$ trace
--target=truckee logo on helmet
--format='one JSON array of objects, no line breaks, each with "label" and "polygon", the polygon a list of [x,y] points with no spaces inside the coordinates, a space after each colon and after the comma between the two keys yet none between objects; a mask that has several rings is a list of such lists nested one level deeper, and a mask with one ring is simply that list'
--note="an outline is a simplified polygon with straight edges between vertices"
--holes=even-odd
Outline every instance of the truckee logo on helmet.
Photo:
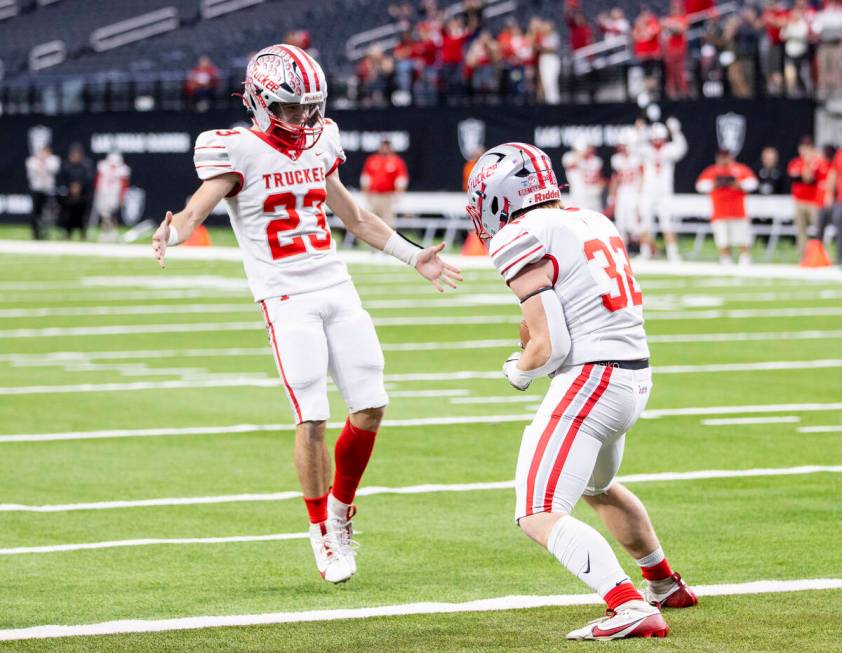
[{"label": "truckee logo on helmet", "polygon": [[470,186],[473,188],[484,182],[496,172],[499,164],[496,162],[477,171],[470,177]]}]

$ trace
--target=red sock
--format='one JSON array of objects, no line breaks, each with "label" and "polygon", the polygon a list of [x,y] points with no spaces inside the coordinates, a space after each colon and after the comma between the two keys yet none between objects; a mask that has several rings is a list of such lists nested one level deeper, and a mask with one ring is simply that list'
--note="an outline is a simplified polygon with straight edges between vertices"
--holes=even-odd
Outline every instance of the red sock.
[{"label": "red sock", "polygon": [[654,581],[670,578],[674,574],[666,558],[651,566],[641,567],[641,571],[644,579]]},{"label": "red sock", "polygon": [[629,601],[636,600],[642,601],[643,598],[632,583],[629,580],[616,586],[606,593],[603,598],[610,610],[616,610],[617,607]]},{"label": "red sock", "polygon": [[310,498],[304,497],[304,501],[309,515],[310,522],[314,524],[325,522],[327,519],[327,503],[328,493],[318,498]]},{"label": "red sock", "polygon": [[345,425],[335,445],[335,471],[332,492],[334,497],[343,503],[351,504],[371,455],[377,433],[360,429],[351,424],[347,419]]}]

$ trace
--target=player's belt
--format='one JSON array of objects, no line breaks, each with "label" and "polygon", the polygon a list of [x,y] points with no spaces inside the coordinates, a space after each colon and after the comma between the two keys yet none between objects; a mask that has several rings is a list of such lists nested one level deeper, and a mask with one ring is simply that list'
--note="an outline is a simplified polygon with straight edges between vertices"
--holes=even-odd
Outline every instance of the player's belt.
[{"label": "player's belt", "polygon": [[596,361],[589,363],[591,364],[630,370],[641,370],[649,367],[649,360],[648,358],[642,359],[626,361]]}]

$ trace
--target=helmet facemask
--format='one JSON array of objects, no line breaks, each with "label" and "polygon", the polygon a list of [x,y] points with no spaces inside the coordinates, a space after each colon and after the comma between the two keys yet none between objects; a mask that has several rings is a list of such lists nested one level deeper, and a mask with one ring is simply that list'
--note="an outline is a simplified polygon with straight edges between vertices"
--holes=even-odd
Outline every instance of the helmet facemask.
[{"label": "helmet facemask", "polygon": [[325,101],[315,103],[303,104],[287,104],[275,102],[267,106],[271,122],[270,134],[293,150],[304,150],[312,148],[320,138],[324,128],[324,117]]}]

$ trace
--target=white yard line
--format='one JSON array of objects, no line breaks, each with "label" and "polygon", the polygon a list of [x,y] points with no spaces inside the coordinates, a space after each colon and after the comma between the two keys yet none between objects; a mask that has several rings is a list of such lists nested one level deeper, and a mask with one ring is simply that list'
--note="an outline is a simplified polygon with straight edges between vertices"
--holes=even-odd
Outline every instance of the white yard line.
[{"label": "white yard line", "polygon": [[[602,599],[597,594],[568,594],[537,596],[507,596],[481,599],[458,603],[438,602],[409,603],[374,607],[333,609],[236,615],[182,617],[165,619],[133,619],[78,625],[45,625],[26,628],[0,630],[0,641],[13,641],[50,638],[175,631],[195,629],[329,621],[348,619],[365,619],[378,617],[485,612],[548,607],[564,607],[602,604]],[[705,585],[693,585],[698,596],[727,596],[842,589],[842,579],[832,578],[764,580],[740,583]]]},{"label": "white yard line", "polygon": [[842,401],[833,403],[769,404],[758,405],[724,406],[644,410],[643,419],[654,419],[671,416],[693,416],[727,414],[740,414],[745,413],[749,414],[783,412],[801,412],[834,411],[842,410]]},{"label": "white yard line", "polygon": [[[242,376],[224,375],[220,379],[210,375],[204,378],[198,376],[187,380],[143,381],[144,382],[67,384],[36,386],[16,386],[0,387],[0,396],[38,394],[119,392],[149,390],[191,389],[217,387],[275,387],[280,384],[276,378],[261,378],[254,376]],[[829,369],[842,367],[842,359],[821,359],[808,361],[773,361],[758,363],[715,364],[664,366],[653,368],[654,374],[730,373],[734,372],[818,369]],[[441,382],[471,380],[496,380],[500,378],[500,372],[482,370],[427,373],[388,374],[384,377],[387,382]],[[534,400],[528,395],[508,395],[500,397],[459,397],[452,399],[453,403],[475,404],[490,403],[519,403]],[[405,393],[390,393],[395,396],[425,396],[421,394],[412,395],[410,390]],[[447,391],[438,391],[445,394],[427,396],[450,396]],[[154,368],[149,368],[148,373],[154,374]]]},{"label": "white yard line", "polygon": [[[231,434],[259,432],[294,431],[296,427],[292,424],[239,424],[235,425],[177,428],[122,429],[74,432],[0,435],[0,443],[57,441],[136,437],[152,437]],[[430,426],[514,422],[524,422],[532,419],[534,415],[526,414],[512,415],[456,416],[407,419],[387,419],[382,421],[382,428]],[[328,422],[327,427],[334,429],[344,427],[344,421]]]},{"label": "white yard line", "polygon": [[[0,443],[36,442],[137,437],[154,437],[208,435],[221,435],[270,431],[275,432],[295,431],[295,426],[291,424],[237,424],[217,426],[148,428],[144,429],[114,429],[106,430],[0,435]],[[792,412],[814,412],[842,410],[842,403],[806,403],[800,404],[739,405],[645,410],[642,419],[655,419],[668,416],[695,416],[724,414]],[[534,414],[522,414],[457,416],[407,419],[385,419],[381,425],[385,428],[521,422],[532,421]],[[517,396],[522,403],[541,401],[539,396],[512,395],[508,397],[488,398],[499,400]],[[328,422],[328,428],[341,428],[345,422]],[[833,427],[804,427],[809,428],[837,428]]]},{"label": "white yard line", "polygon": [[[84,362],[92,360],[117,360],[170,358],[264,356],[271,352],[267,347],[240,348],[208,348],[153,350],[77,351],[52,352],[35,354],[23,353],[0,354],[0,361],[23,366],[35,366],[58,365],[70,362]],[[649,335],[648,342],[659,344],[678,344],[714,342],[771,341],[800,340],[825,340],[842,338],[842,330],[808,330],[806,331],[673,334]],[[516,338],[502,339],[392,343],[381,343],[384,351],[421,351],[489,349],[516,347]]]},{"label": "white yard line", "polygon": [[[280,379],[256,376],[240,376],[220,375],[221,379],[212,376],[198,377],[182,380],[145,381],[118,383],[88,384],[70,384],[39,386],[0,387],[0,396],[12,396],[40,394],[93,393],[116,392],[135,392],[145,390],[167,390],[201,388],[281,388]],[[391,390],[389,396],[396,398],[457,397],[469,394],[467,389],[452,389],[406,390]],[[146,375],[156,375],[155,370],[149,370]],[[385,378],[387,382],[392,380],[387,374]],[[167,372],[160,372],[161,376]]]},{"label": "white yard line", "polygon": [[797,416],[777,416],[775,417],[762,417],[707,419],[701,421],[702,424],[708,426],[729,426],[770,424],[787,423],[796,423],[800,422],[801,418]]},{"label": "white yard line", "polygon": [[842,315],[842,307],[806,307],[802,308],[750,309],[716,310],[693,310],[666,312],[648,312],[645,317],[647,321],[660,320],[688,320],[743,319],[761,318],[772,319],[779,318],[802,317],[837,316]]},{"label": "white yard line", "polygon": [[[236,322],[160,324],[161,323],[125,325],[35,328],[28,328],[0,330],[0,338],[70,337],[144,334],[161,333],[177,333],[233,331],[260,331],[265,328],[262,323],[255,321],[248,322]],[[478,316],[447,316],[377,317],[373,318],[375,325],[381,327],[452,325],[456,324],[465,325],[506,324],[520,323],[521,317],[517,315],[480,315]]]},{"label": "white yard line", "polygon": [[824,426],[812,426],[800,427],[796,430],[801,433],[842,433],[842,425],[826,425]]},{"label": "white yard line", "polygon": [[[295,499],[301,496],[300,492],[289,491],[277,493],[260,493],[197,497],[182,497],[136,500],[125,500],[68,504],[29,505],[25,504],[0,504],[0,512],[25,512],[48,513],[88,510],[121,509],[126,508],[216,504],[225,503],[279,501]],[[685,472],[663,472],[618,476],[616,480],[626,483],[669,482],[695,480],[800,475],[820,473],[842,473],[842,466],[805,465],[786,468],[763,468],[736,470],[701,470]],[[450,492],[492,491],[514,488],[514,481],[499,481],[456,484],[427,484],[398,487],[370,486],[362,488],[357,492],[357,496],[369,496],[385,494],[398,494],[402,495]]]},{"label": "white yard line", "polygon": [[[32,328],[10,329],[0,330],[0,338],[20,338],[122,335],[160,333],[182,333],[216,331],[257,331],[264,326],[258,322],[231,322],[211,323],[195,322],[197,323],[162,324],[158,323],[126,325]],[[741,310],[721,310],[705,311],[651,312],[647,315],[647,321],[668,320],[701,320],[762,318],[769,319],[801,317],[842,316],[842,307],[812,307],[808,308]],[[374,317],[374,324],[380,327],[454,325],[483,325],[520,323],[521,315],[507,315],[445,316],[408,316]]]},{"label": "white yard line", "polygon": [[648,342],[660,344],[665,343],[688,343],[721,342],[764,341],[809,340],[821,340],[842,338],[842,330],[808,330],[804,331],[778,332],[754,332],[720,333],[672,334],[647,335]]},{"label": "white yard line", "polygon": [[[696,263],[684,262],[678,265],[662,261],[635,261],[635,273],[646,275],[756,279],[763,282],[773,279],[787,279],[809,281],[842,281],[842,273],[834,266],[826,268],[801,268],[795,265],[760,264],[749,266],[724,267],[716,263]],[[71,256],[136,259],[151,261],[149,244],[125,245],[119,244],[54,242],[44,241],[0,240],[0,253],[26,255],[57,256]],[[237,247],[214,246],[207,248],[178,247],[168,251],[168,257],[173,259],[241,262],[242,258]],[[339,250],[339,256],[349,263],[388,268],[399,268],[404,265],[388,256],[376,253]],[[446,256],[447,260],[453,262],[466,270],[493,270],[489,257]]]},{"label": "white yard line", "polygon": [[168,545],[218,544],[275,541],[280,541],[309,538],[309,533],[289,533],[252,536],[212,537],[200,538],[152,538],[97,542],[10,548],[0,549],[0,556],[7,556],[29,554],[40,554],[86,550],[158,545]]}]

